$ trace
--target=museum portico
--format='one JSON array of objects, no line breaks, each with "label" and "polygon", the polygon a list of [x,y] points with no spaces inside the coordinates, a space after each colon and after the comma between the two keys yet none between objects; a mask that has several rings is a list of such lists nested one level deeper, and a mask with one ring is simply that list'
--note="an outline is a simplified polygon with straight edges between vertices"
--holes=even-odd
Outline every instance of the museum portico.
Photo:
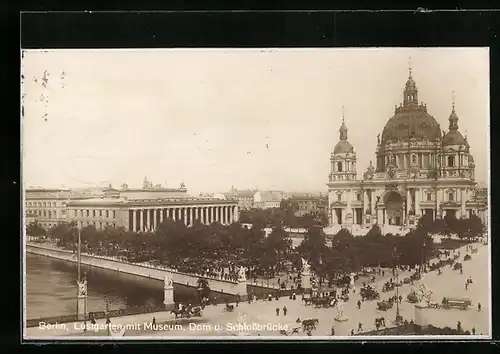
[{"label": "museum portico", "polygon": [[356,155],[354,148],[348,141],[348,130],[343,116],[338,141],[330,158],[331,169],[328,184],[329,194],[329,217],[331,225],[368,225],[372,224],[413,226],[423,214],[431,214],[434,218],[442,218],[448,213],[453,213],[459,218],[466,218],[473,214],[478,215],[485,224],[487,203],[477,201],[474,195],[476,191],[475,166],[466,137],[460,133],[458,123],[459,119],[453,102],[449,120],[448,132],[443,131],[435,118],[428,113],[426,104],[418,101],[418,90],[410,69],[409,76],[404,89],[403,102],[394,108],[394,116],[389,119],[382,132],[377,138],[375,167],[371,161],[361,180],[357,178]]}]

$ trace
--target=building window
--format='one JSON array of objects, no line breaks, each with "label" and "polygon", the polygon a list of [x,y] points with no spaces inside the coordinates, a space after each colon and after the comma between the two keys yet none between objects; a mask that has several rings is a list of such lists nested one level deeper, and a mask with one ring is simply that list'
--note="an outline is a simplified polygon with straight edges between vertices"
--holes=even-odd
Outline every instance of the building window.
[{"label": "building window", "polygon": [[337,168],[338,172],[342,172],[342,163],[340,162],[337,163]]},{"label": "building window", "polygon": [[112,217],[115,218],[116,216],[114,209],[112,212]]},{"label": "building window", "polygon": [[361,201],[361,194],[359,193],[357,193],[356,198],[357,196],[357,201]]},{"label": "building window", "polygon": [[102,217],[102,210],[99,210],[99,216]]},{"label": "building window", "polygon": [[427,201],[431,201],[432,199],[432,194],[431,193],[427,193]]},{"label": "building window", "polygon": [[96,217],[96,210],[93,210],[93,217]]},{"label": "building window", "polygon": [[106,214],[105,212],[106,218],[109,218],[109,210],[106,210]]},{"label": "building window", "polygon": [[52,212],[50,211],[48,211],[48,218],[51,218],[52,216]]},{"label": "building window", "polygon": [[341,194],[337,194],[337,200],[340,201],[341,201]]},{"label": "building window", "polygon": [[448,197],[449,201],[453,201],[454,199],[454,194],[453,192],[449,192]]},{"label": "building window", "polygon": [[448,167],[454,167],[455,163],[454,165],[454,156],[448,156]]},{"label": "building window", "polygon": [[90,212],[88,209],[86,212],[86,216],[89,217],[90,216]]}]

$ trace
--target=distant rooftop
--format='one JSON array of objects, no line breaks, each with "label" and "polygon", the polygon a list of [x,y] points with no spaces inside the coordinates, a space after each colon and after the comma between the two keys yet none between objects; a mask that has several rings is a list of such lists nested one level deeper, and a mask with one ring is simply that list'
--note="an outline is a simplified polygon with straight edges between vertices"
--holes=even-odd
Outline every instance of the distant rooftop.
[{"label": "distant rooftop", "polygon": [[173,198],[143,199],[113,198],[94,198],[90,199],[74,200],[68,203],[68,206],[117,206],[124,205],[122,206],[141,205],[149,206],[162,205],[181,205],[204,204],[234,204],[234,200],[226,200],[215,198],[191,197],[179,197]]}]

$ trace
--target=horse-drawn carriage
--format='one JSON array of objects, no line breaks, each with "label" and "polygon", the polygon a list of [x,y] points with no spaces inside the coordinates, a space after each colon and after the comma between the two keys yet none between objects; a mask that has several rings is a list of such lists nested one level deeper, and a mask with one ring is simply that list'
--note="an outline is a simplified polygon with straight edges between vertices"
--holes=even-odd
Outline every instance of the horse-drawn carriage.
[{"label": "horse-drawn carriage", "polygon": [[446,309],[454,308],[458,308],[463,310],[467,310],[469,306],[471,306],[472,303],[470,299],[466,298],[462,298],[444,297],[442,301],[442,306]]},{"label": "horse-drawn carriage", "polygon": [[407,277],[403,279],[403,283],[406,284],[410,284],[411,283],[411,279],[408,277]]},{"label": "horse-drawn carriage", "polygon": [[380,299],[379,298],[380,296],[378,292],[373,288],[368,285],[360,290],[360,294],[363,300],[367,299],[368,300]]},{"label": "horse-drawn carriage", "polygon": [[386,282],[383,287],[382,290],[384,292],[386,292],[394,290],[395,286],[395,283],[391,282]]},{"label": "horse-drawn carriage", "polygon": [[175,315],[176,320],[178,317],[182,318],[201,317],[203,313],[201,307],[196,307],[186,306],[188,307],[183,307],[179,309],[172,310],[170,313]]},{"label": "horse-drawn carriage", "polygon": [[461,263],[458,262],[454,264],[453,269],[456,270],[461,270],[463,267]]},{"label": "horse-drawn carriage", "polygon": [[316,308],[329,308],[331,303],[333,299],[332,299],[328,297],[316,297],[312,298],[312,303],[315,307]]},{"label": "horse-drawn carriage", "polygon": [[223,312],[233,312],[234,310],[235,305],[234,307],[234,305],[226,303],[226,305],[223,309]]},{"label": "horse-drawn carriage", "polygon": [[471,260],[471,256],[468,254],[467,253],[464,257],[464,261],[466,261]]},{"label": "horse-drawn carriage", "polygon": [[393,308],[393,302],[386,301],[382,301],[377,303],[378,310],[382,311],[386,311],[392,308]]},{"label": "horse-drawn carriage", "polygon": [[303,327],[302,323],[298,320],[298,322],[291,323],[284,327],[287,329],[284,329],[280,330],[280,334],[288,336],[292,335],[295,333],[299,334],[300,329],[304,328]]},{"label": "horse-drawn carriage", "polygon": [[420,272],[419,272],[412,274],[410,277],[410,281],[412,280],[414,281],[419,280],[421,279],[421,275]]}]

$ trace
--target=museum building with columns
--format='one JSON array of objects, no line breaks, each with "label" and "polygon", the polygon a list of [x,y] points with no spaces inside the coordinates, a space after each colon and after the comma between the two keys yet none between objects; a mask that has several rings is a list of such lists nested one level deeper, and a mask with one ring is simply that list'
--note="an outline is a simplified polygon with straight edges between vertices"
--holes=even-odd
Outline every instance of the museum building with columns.
[{"label": "museum building with columns", "polygon": [[226,225],[239,220],[238,200],[224,200],[212,198],[196,198],[187,196],[187,190],[182,184],[180,189],[155,188],[151,187],[139,189],[125,189],[121,191],[119,196],[112,198],[99,198],[70,201],[67,206],[67,222],[75,221],[80,228],[93,224],[97,229],[102,229],[108,226],[121,227],[133,231],[153,231],[164,219],[169,218],[175,221],[180,220],[187,226],[192,226],[196,220],[206,225],[216,222]]},{"label": "museum building with columns", "polygon": [[376,161],[374,166],[371,161],[362,178],[357,179],[356,152],[348,140],[348,130],[343,117],[338,141],[330,157],[331,167],[328,184],[329,225],[369,225],[374,224],[387,225],[414,226],[422,214],[431,214],[434,218],[442,218],[448,213],[453,213],[459,218],[466,218],[473,214],[478,215],[485,224],[487,204],[474,198],[476,188],[474,160],[467,139],[459,131],[459,119],[453,102],[448,120],[448,132],[442,131],[439,123],[428,113],[426,104],[418,101],[418,90],[410,69],[409,76],[404,89],[403,102],[394,108],[394,116],[388,120],[382,132],[377,138]]}]

